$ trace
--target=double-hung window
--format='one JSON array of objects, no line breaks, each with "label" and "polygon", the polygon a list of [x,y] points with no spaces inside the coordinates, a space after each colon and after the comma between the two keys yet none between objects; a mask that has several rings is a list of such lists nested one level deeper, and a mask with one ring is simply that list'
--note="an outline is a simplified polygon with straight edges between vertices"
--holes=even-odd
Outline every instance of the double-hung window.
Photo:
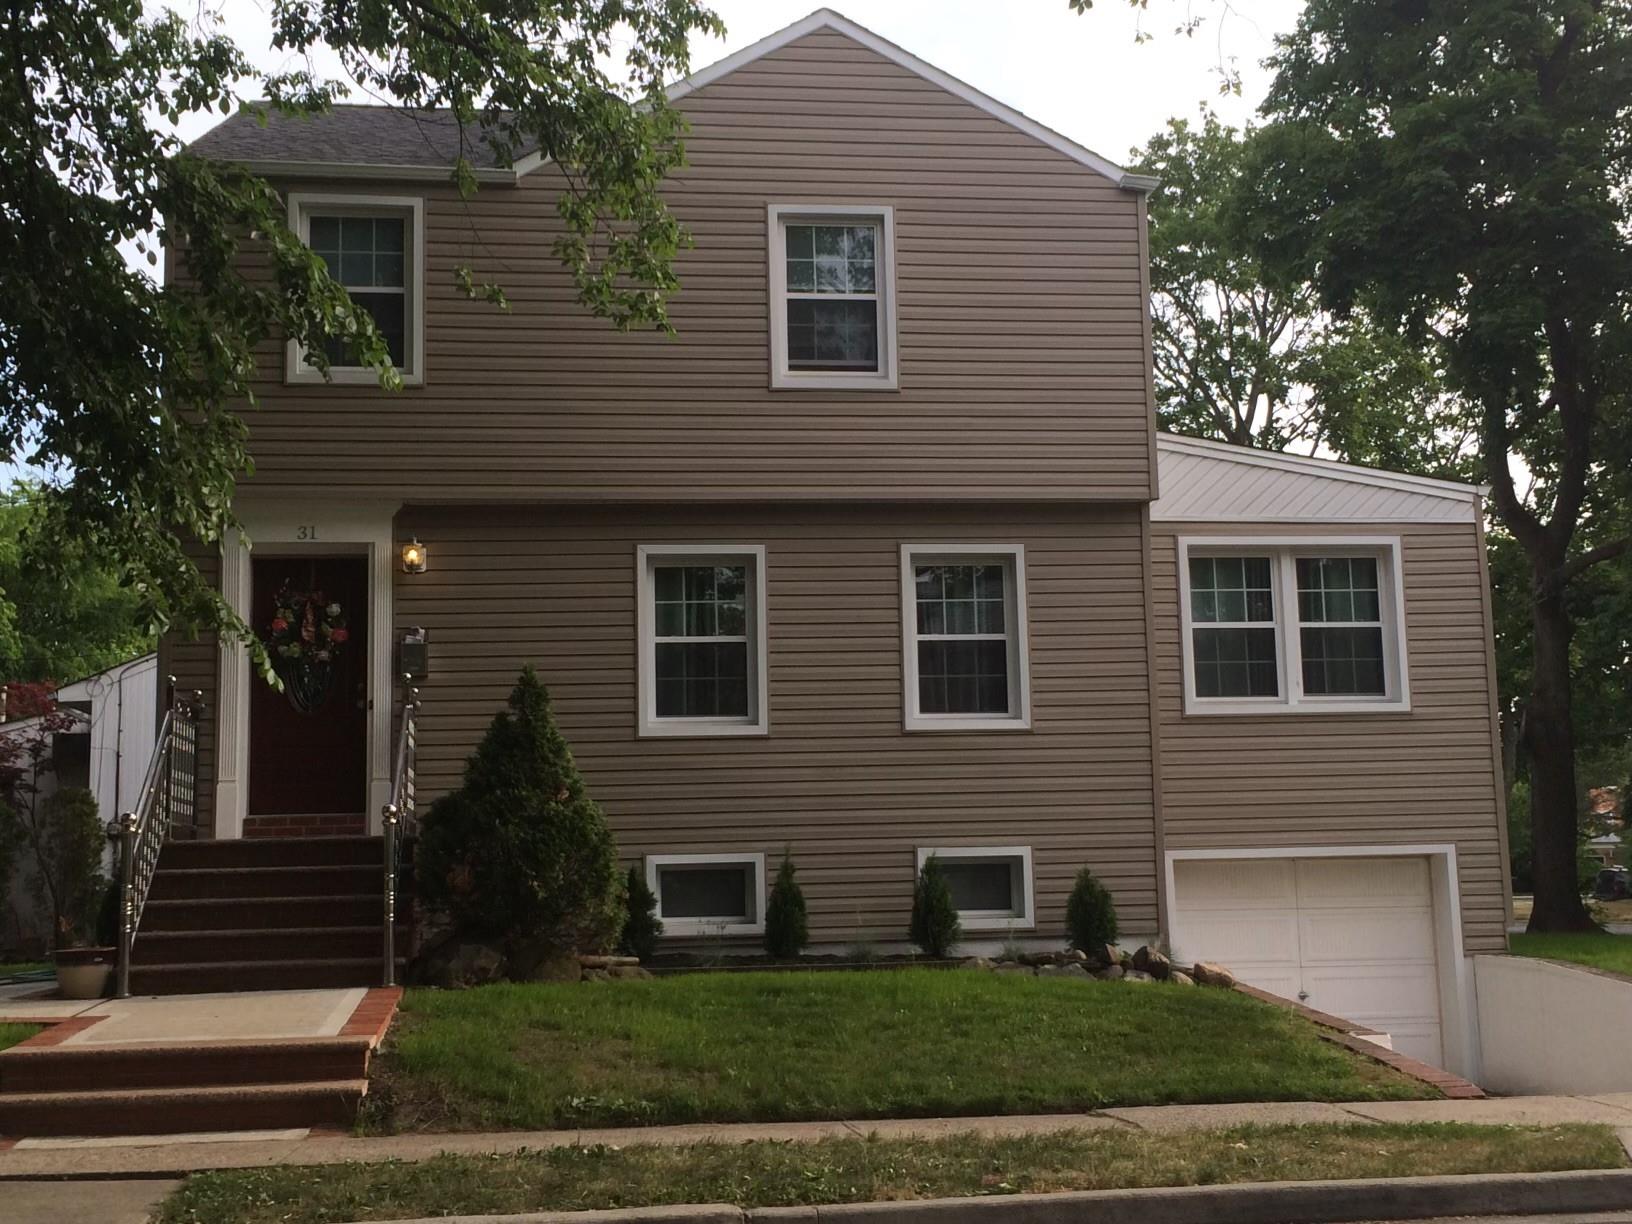
[{"label": "double-hung window", "polygon": [[1287,710],[1405,710],[1409,705],[1398,541],[1365,539],[1229,541],[1197,538],[1179,541],[1186,708],[1190,713],[1273,712]]},{"label": "double-hung window", "polygon": [[895,325],[893,293],[893,211],[886,206],[771,206],[769,211],[772,350],[771,386],[780,388],[855,389],[893,389],[896,384]]},{"label": "double-hung window", "polygon": [[[331,278],[345,288],[354,306],[371,317],[384,342],[391,361],[407,383],[423,382],[423,234],[421,201],[415,198],[295,194],[290,195],[291,225],[325,265]],[[374,382],[378,378],[372,369],[360,365],[352,346],[337,337],[324,346],[332,382]],[[297,345],[291,344],[289,374],[292,381],[315,381],[323,377]]]},{"label": "double-hung window", "polygon": [[643,546],[637,552],[640,730],[645,735],[757,734],[767,731],[766,711],[764,550],[761,546]]},{"label": "double-hung window", "polygon": [[902,550],[903,648],[905,666],[904,725],[909,730],[954,729],[1017,729],[1030,725],[1023,547],[1017,546],[967,545],[905,545]]}]

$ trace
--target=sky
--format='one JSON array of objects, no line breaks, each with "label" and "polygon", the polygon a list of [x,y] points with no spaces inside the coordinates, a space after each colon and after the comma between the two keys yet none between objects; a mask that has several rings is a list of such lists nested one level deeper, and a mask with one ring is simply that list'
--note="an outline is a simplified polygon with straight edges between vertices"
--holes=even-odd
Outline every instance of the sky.
[{"label": "sky", "polygon": [[[830,7],[934,65],[1119,164],[1172,116],[1193,116],[1205,101],[1233,124],[1250,119],[1270,80],[1259,62],[1272,51],[1274,36],[1291,28],[1302,5],[1291,0],[1149,0],[1149,8],[1139,12],[1125,0],[1098,0],[1086,15],[1073,14],[1066,0],[844,0]],[[726,39],[693,38],[692,68],[702,68],[804,17],[819,6],[818,0],[715,0],[711,6],[727,24]],[[220,12],[225,27],[261,68],[295,67],[270,49],[265,5],[258,0],[207,0],[205,7]],[[1220,98],[1218,67],[1231,62],[1242,77],[1242,96]],[[219,120],[199,116],[182,125],[182,134],[191,139]],[[1190,37],[1173,31],[1191,13],[1204,18],[1201,27]],[[1141,25],[1153,39],[1140,45],[1134,40]],[[334,72],[334,64],[318,61],[317,68]]]}]

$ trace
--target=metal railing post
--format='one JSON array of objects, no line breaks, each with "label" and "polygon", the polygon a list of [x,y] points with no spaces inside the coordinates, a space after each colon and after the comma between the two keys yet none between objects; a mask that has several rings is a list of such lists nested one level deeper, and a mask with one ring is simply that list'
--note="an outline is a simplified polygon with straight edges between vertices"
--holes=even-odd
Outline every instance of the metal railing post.
[{"label": "metal railing post", "polygon": [[383,986],[390,987],[396,985],[395,977],[396,867],[399,809],[395,803],[387,803],[382,810],[384,891]]},{"label": "metal railing post", "polygon": [[135,931],[135,884],[136,868],[135,859],[138,824],[138,815],[131,810],[121,814],[119,822],[119,866],[121,890],[119,943],[116,984],[116,998],[129,998],[130,967]]}]

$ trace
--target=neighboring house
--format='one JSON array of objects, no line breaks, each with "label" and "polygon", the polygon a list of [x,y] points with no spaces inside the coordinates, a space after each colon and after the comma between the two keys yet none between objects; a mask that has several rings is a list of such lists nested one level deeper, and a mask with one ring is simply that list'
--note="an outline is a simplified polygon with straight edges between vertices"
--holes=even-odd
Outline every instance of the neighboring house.
[{"label": "neighboring house", "polygon": [[[1071,879],[1087,865],[1112,887],[1129,938],[1168,934],[1180,956],[1220,959],[1269,987],[1389,1031],[1402,1049],[1453,1068],[1471,1065],[1467,954],[1503,950],[1507,883],[1481,512],[1476,488],[1157,435],[1150,373],[1145,194],[1153,186],[825,10],[685,81],[672,91],[692,130],[665,197],[696,240],[679,258],[674,337],[620,333],[585,315],[552,251],[560,173],[540,158],[480,167],[481,191],[466,202],[447,183],[456,134],[446,116],[345,107],[313,120],[231,118],[192,146],[196,154],[245,162],[287,192],[292,221],[383,326],[409,387],[391,395],[343,363],[326,384],[292,348],[267,346],[249,429],[256,470],[235,505],[255,548],[204,559],[231,604],[262,632],[346,631],[315,702],[258,683],[242,650],[166,638],[162,663],[205,694],[198,817],[205,836],[377,830],[390,783],[399,642],[421,633],[429,645],[418,726],[420,803],[447,790],[524,663],[534,663],[625,858],[645,865],[674,946],[756,946],[769,874],[785,849],[798,860],[816,942],[904,941],[916,867],[932,852],[945,859],[972,947],[1011,936],[1058,944]],[[505,284],[509,313],[464,298],[453,271],[467,262]]]},{"label": "neighboring house", "polygon": [[[60,687],[54,696],[60,709],[73,720],[69,730],[52,733],[48,756],[34,781],[40,801],[66,787],[85,787],[96,797],[99,814],[107,822],[134,807],[153,752],[157,731],[155,718],[157,655],[150,653]],[[6,907],[0,927],[0,950],[35,950],[46,945],[50,916],[41,914],[34,898],[27,856],[21,854],[10,881],[5,881]],[[25,740],[38,735],[39,718],[26,718],[0,723],[0,736]],[[111,849],[105,864],[112,867]]]}]

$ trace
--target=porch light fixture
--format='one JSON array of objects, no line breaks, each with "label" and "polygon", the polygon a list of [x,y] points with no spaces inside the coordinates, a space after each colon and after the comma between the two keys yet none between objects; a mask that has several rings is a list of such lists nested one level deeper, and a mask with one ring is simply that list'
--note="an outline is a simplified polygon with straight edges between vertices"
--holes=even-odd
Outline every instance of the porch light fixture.
[{"label": "porch light fixture", "polygon": [[401,551],[401,562],[403,572],[410,574],[421,574],[427,571],[428,551],[415,537],[412,541],[403,545]]}]

